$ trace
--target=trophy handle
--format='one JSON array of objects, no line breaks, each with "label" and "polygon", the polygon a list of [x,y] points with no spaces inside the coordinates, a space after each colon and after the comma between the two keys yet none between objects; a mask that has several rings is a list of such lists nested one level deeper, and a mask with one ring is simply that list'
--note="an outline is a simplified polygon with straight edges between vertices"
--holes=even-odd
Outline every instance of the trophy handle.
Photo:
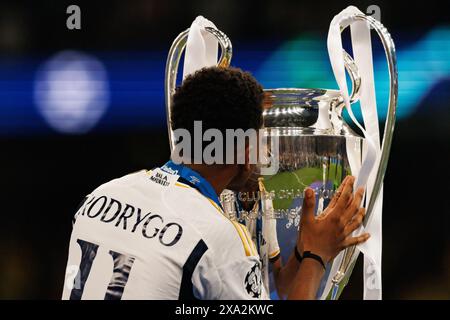
[{"label": "trophy handle", "polygon": [[350,103],[354,103],[358,101],[359,100],[361,85],[361,78],[358,71],[356,64],[351,56],[344,50],[343,49],[344,61],[344,65],[350,77],[352,84],[352,91],[350,95],[349,94],[350,102]]},{"label": "trophy handle", "polygon": [[[366,215],[362,224],[366,226],[370,220],[374,206],[379,194],[386,170],[391,147],[395,123],[398,98],[398,79],[396,53],[394,43],[387,29],[378,21],[372,17],[361,14],[357,14],[349,18],[350,20],[357,21],[365,21],[376,31],[382,42],[387,60],[389,73],[390,88],[387,117],[385,122],[385,126],[381,150],[381,157],[374,184],[372,195],[366,209]],[[348,275],[349,270],[352,270],[359,253],[356,249],[356,245],[346,249],[338,271],[332,279],[334,286],[338,289],[339,293],[331,294],[335,298],[339,295],[346,283],[341,282]]]},{"label": "trophy handle", "polygon": [[[165,71],[165,100],[167,123],[169,140],[171,151],[174,148],[173,133],[170,121],[172,102],[172,96],[175,91],[176,85],[177,73],[181,57],[186,45],[189,29],[189,28],[177,35],[169,51]],[[221,53],[218,64],[219,67],[228,67],[230,64],[232,56],[232,45],[228,36],[218,29],[211,27],[206,27],[205,30],[215,36],[217,39],[221,48]]]}]

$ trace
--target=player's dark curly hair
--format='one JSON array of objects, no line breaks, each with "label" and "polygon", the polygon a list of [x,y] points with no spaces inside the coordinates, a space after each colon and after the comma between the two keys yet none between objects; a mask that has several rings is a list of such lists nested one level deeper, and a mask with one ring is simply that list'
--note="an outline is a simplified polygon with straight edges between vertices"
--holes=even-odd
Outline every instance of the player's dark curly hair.
[{"label": "player's dark curly hair", "polygon": [[231,67],[226,68],[214,67],[202,69],[187,77],[174,93],[170,120],[173,130],[181,128],[187,129],[193,137],[194,121],[202,121],[203,132],[210,128],[219,129],[224,135],[226,129],[259,129],[262,125],[263,88],[251,74],[240,69]]}]

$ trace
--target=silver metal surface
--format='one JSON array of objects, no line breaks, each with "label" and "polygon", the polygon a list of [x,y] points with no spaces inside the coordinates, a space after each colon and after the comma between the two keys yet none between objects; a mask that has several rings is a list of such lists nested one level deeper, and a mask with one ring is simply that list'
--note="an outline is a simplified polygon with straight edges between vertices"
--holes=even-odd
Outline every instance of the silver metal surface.
[{"label": "silver metal surface", "polygon": [[[267,95],[264,114],[264,131],[266,136],[278,139],[277,159],[279,166],[278,172],[270,176],[264,176],[264,184],[270,195],[273,207],[273,212],[263,212],[264,219],[276,219],[275,229],[268,232],[275,234],[281,250],[281,257],[285,264],[295,248],[299,227],[301,209],[304,197],[303,193],[306,187],[310,187],[315,191],[316,199],[316,215],[323,212],[339,186],[345,177],[352,174],[349,159],[349,148],[356,154],[362,154],[363,138],[354,132],[345,122],[342,117],[344,103],[340,92],[336,90],[310,89],[271,89],[265,91]],[[331,126],[325,129],[320,128],[317,123],[320,109],[326,111]],[[322,281],[318,296],[322,295],[330,272],[331,264],[327,264],[327,272]],[[268,289],[273,292],[275,287],[272,279]]]},{"label": "silver metal surface", "polygon": [[[298,229],[299,216],[303,197],[302,192],[307,185],[315,190],[317,203],[316,214],[320,214],[345,176],[351,173],[348,155],[348,148],[355,148],[357,154],[361,154],[359,161],[362,161],[362,148],[363,138],[354,133],[341,117],[344,103],[339,91],[322,89],[287,89],[266,89],[267,98],[264,107],[264,123],[267,136],[279,138],[279,170],[276,175],[265,177],[266,189],[271,191],[275,216],[277,220],[276,234],[283,252],[288,255],[294,250],[297,234],[288,228]],[[398,85],[395,46],[387,30],[375,19],[362,15],[355,15],[349,19],[356,21],[367,21],[379,35],[384,47],[389,67],[390,91],[387,116],[382,145],[382,153],[371,198],[366,207],[365,226],[370,221],[374,205],[380,191],[388,161],[394,128],[398,91]],[[346,249],[337,273],[329,275],[331,263],[324,278],[318,297],[323,293],[325,282],[331,277],[336,294],[327,293],[328,298],[338,298],[347,283],[359,253],[355,246]],[[344,50],[344,63],[352,82],[351,104],[358,101],[361,83],[357,67],[350,56]],[[328,112],[330,126],[324,129],[317,123],[319,112]],[[293,195],[291,199],[286,198],[286,194]]]},{"label": "silver metal surface", "polygon": [[[264,128],[283,128],[285,132],[288,128],[296,130],[297,134],[322,135],[333,135],[356,136],[355,132],[346,124],[342,117],[342,112],[344,105],[344,101],[338,90],[312,89],[304,89],[283,88],[279,89],[264,89],[266,95],[263,114],[264,124]],[[319,116],[320,108],[326,108],[323,112],[327,112],[331,124],[331,128],[322,129],[317,123]],[[354,96],[359,95],[356,90]]]}]

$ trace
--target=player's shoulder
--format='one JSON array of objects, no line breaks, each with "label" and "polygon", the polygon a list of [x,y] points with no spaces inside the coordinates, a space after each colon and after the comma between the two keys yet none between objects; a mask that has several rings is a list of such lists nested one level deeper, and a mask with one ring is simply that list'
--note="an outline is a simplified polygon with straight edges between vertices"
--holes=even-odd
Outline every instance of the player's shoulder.
[{"label": "player's shoulder", "polygon": [[149,179],[148,178],[149,171],[144,169],[138,171],[127,174],[120,177],[115,178],[100,185],[93,189],[88,195],[104,195],[108,194],[113,195],[120,195],[119,197],[123,197],[127,198],[131,196],[133,199],[133,197],[144,183],[145,179]]},{"label": "player's shoulder", "polygon": [[151,171],[143,170],[136,171],[110,180],[98,186],[94,191],[101,191],[105,189],[117,187],[124,187],[131,186],[141,179]]}]

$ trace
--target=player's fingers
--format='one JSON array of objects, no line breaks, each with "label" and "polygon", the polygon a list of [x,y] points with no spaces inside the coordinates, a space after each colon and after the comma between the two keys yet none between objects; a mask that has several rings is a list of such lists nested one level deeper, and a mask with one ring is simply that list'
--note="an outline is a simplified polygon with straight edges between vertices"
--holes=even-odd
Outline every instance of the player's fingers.
[{"label": "player's fingers", "polygon": [[358,212],[361,207],[361,203],[364,196],[364,188],[360,187],[355,193],[352,200],[350,202],[346,208],[345,211],[341,217],[342,221],[344,225],[348,224]]},{"label": "player's fingers", "polygon": [[353,202],[355,205],[355,206],[359,208],[361,205],[362,200],[364,196],[365,190],[365,188],[363,187],[359,187],[355,193],[353,200]]},{"label": "player's fingers", "polygon": [[335,193],[329,204],[327,208],[333,208],[336,204],[338,200],[339,199],[343,189],[348,180],[349,176],[346,176],[343,181]]},{"label": "player's fingers", "polygon": [[365,242],[370,238],[370,234],[366,233],[356,237],[349,237],[344,240],[342,248],[343,249],[350,247],[354,245],[358,245]]},{"label": "player's fingers", "polygon": [[353,188],[353,186],[355,179],[353,176],[349,176],[347,181],[343,188],[335,206],[335,207],[339,209],[343,209],[346,208],[349,202],[352,198]]},{"label": "player's fingers", "polygon": [[318,215],[316,217],[317,220],[319,220],[323,219],[328,215],[329,211],[327,210],[324,211]]},{"label": "player's fingers", "polygon": [[302,224],[310,222],[314,220],[315,202],[315,198],[314,191],[310,188],[306,188],[305,191],[305,196],[303,202],[302,211],[302,215],[301,220],[302,218]]},{"label": "player's fingers", "polygon": [[357,213],[350,222],[351,223],[347,224],[344,230],[344,233],[345,237],[349,236],[352,232],[358,229],[362,224],[366,212],[365,208],[360,208]]}]

